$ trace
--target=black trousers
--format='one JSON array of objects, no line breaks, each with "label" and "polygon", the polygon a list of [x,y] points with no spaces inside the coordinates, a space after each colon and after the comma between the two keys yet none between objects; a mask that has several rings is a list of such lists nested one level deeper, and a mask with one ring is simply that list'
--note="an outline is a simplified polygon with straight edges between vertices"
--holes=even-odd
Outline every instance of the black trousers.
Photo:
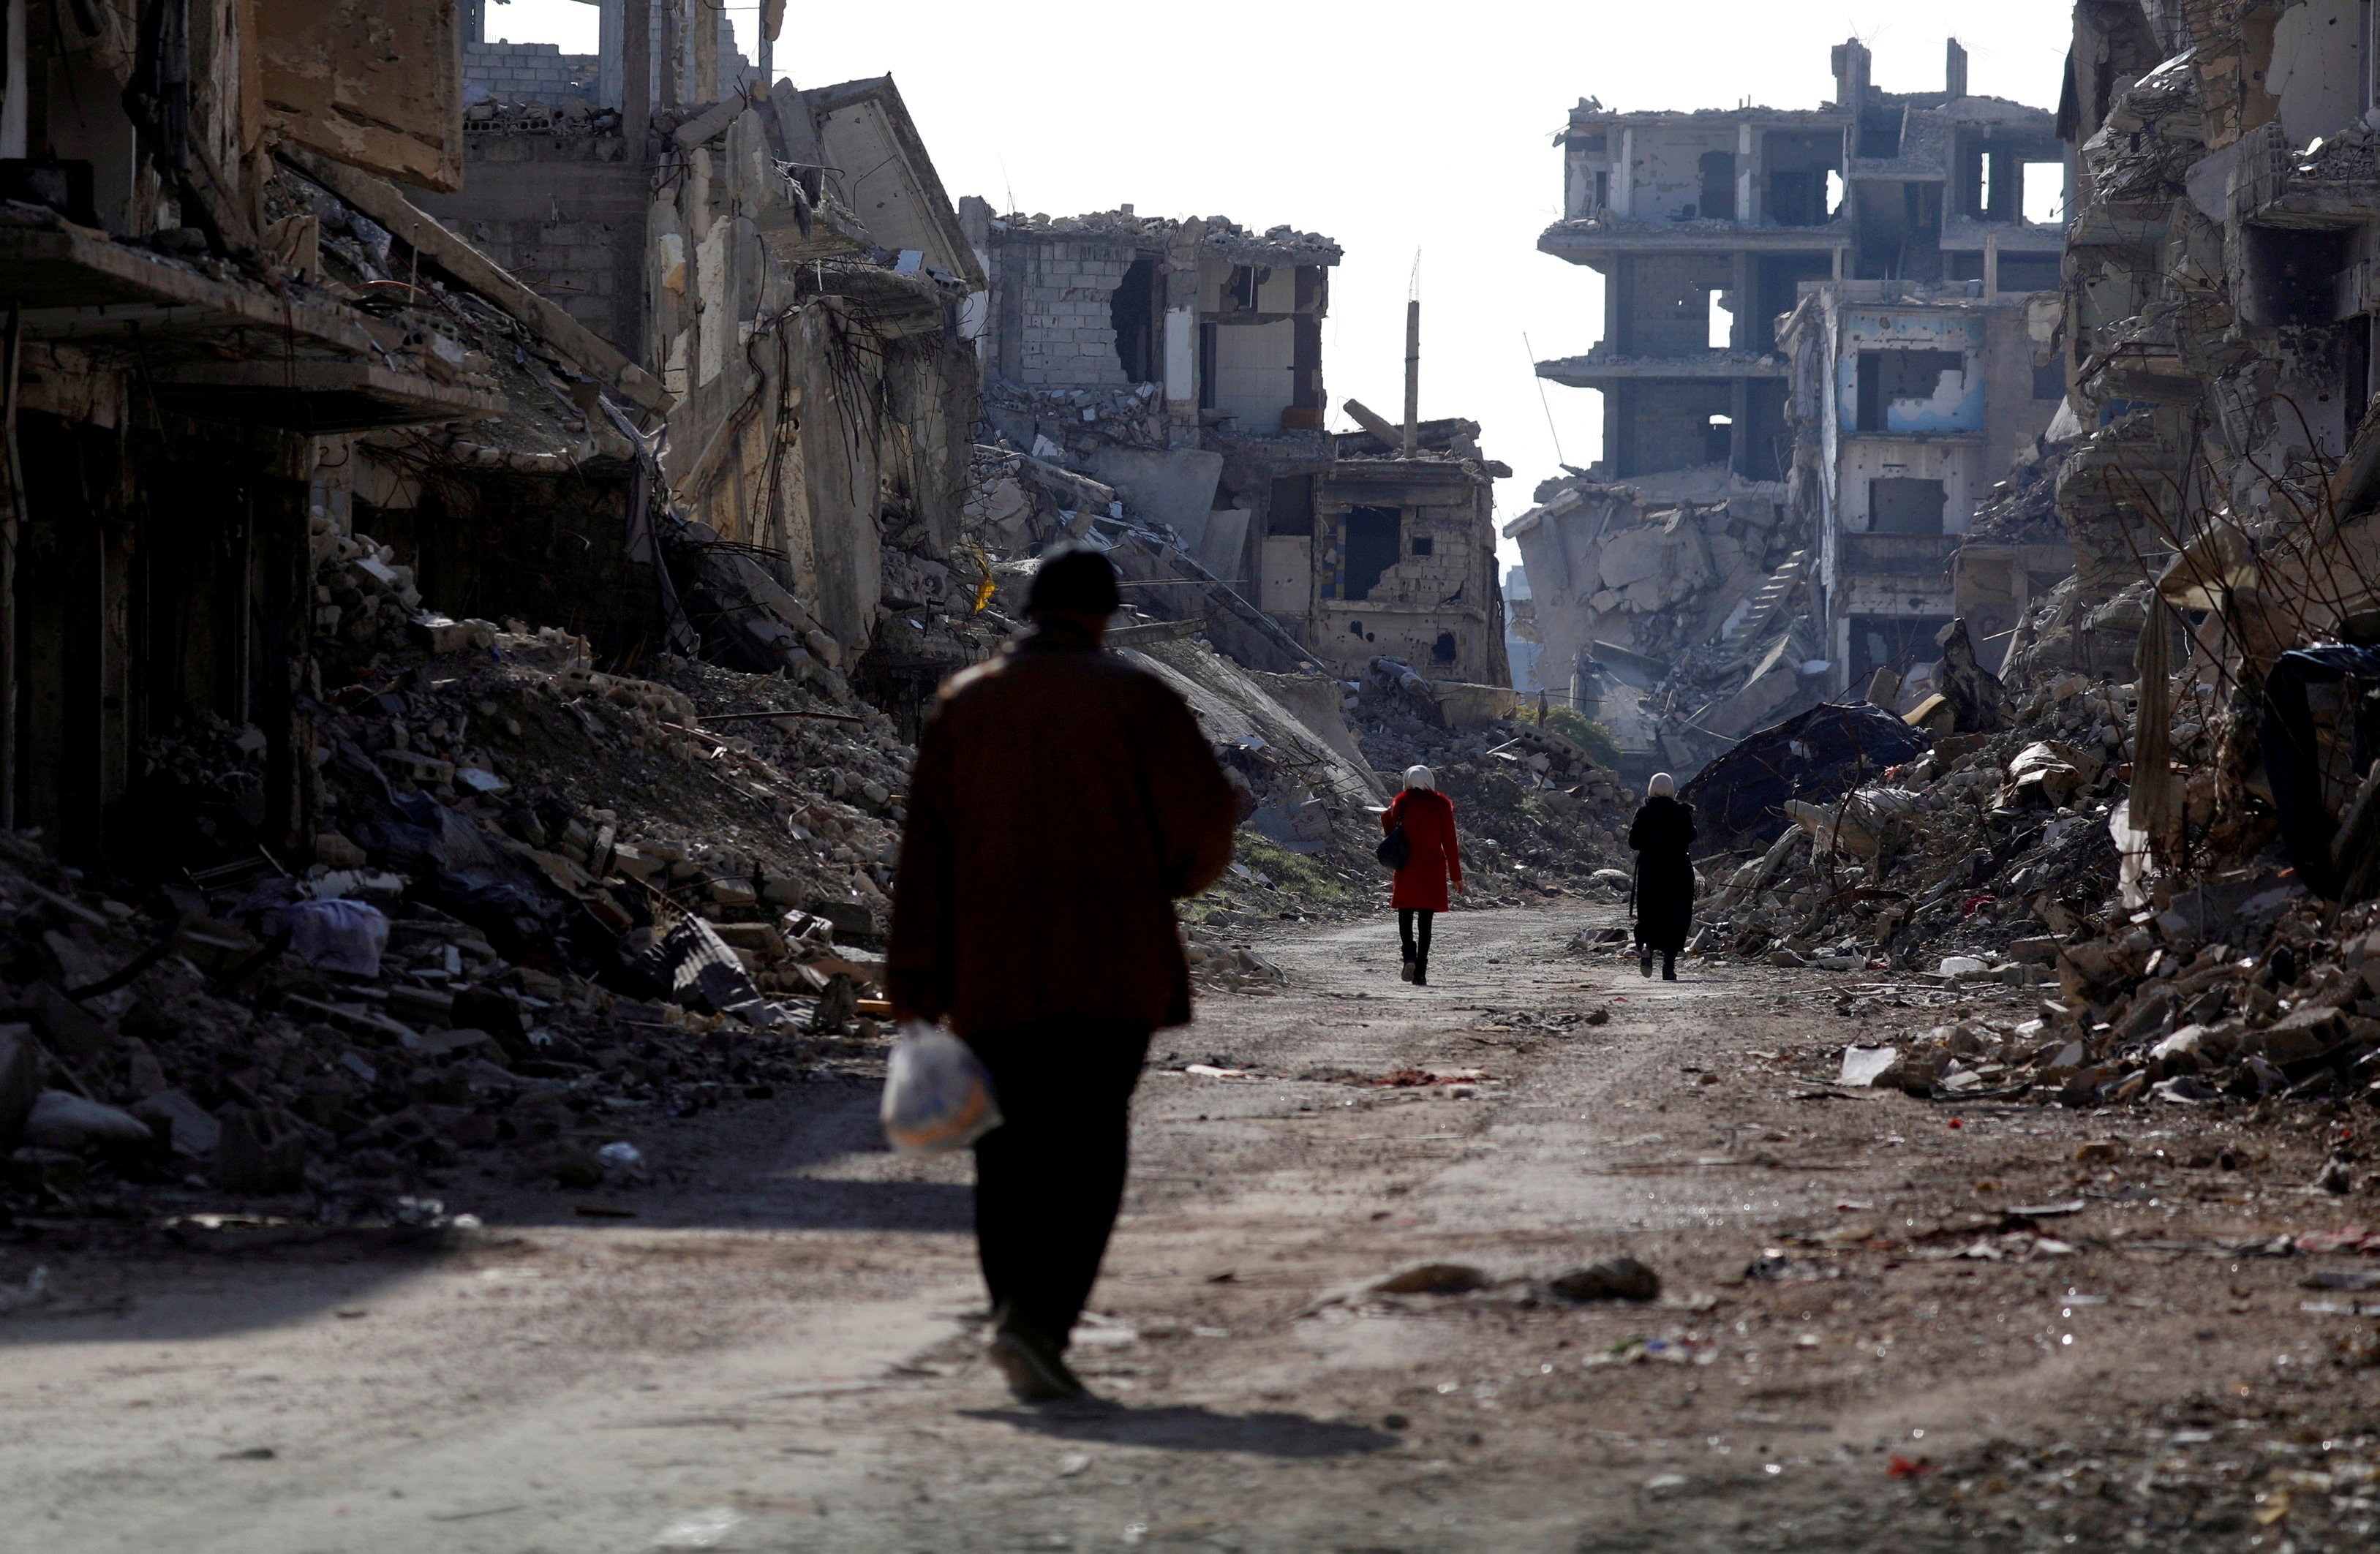
[{"label": "black trousers", "polygon": [[993,1033],[970,1043],[990,1074],[1003,1124],[977,1142],[976,1223],[979,1257],[993,1306],[1025,1328],[1062,1345],[1090,1295],[1123,1197],[1127,1172],[1130,1099],[1146,1058],[1149,1032],[1146,1027],[1085,1020],[1055,1020]]},{"label": "black trousers", "polygon": [[[1429,953],[1435,912],[1429,909],[1398,909],[1398,922],[1403,959],[1426,961]],[[1419,921],[1416,945],[1416,917]]]}]

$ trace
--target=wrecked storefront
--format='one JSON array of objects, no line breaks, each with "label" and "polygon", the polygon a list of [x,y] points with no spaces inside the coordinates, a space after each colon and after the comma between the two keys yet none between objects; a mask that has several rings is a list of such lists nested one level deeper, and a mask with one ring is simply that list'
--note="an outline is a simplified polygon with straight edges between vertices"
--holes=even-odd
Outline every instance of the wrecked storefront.
[{"label": "wrecked storefront", "polygon": [[[415,294],[328,283],[312,269],[322,237],[299,185],[275,158],[318,149],[364,167],[450,186],[460,176],[460,135],[438,104],[453,100],[451,60],[435,49],[384,66],[385,112],[360,127],[338,112],[320,83],[350,80],[362,61],[336,18],[301,6],[211,7],[186,31],[161,7],[101,4],[19,8],[24,50],[4,86],[11,183],[0,238],[0,291],[7,299],[6,559],[8,662],[0,667],[0,821],[41,828],[63,849],[87,857],[140,844],[141,746],[186,715],[209,715],[254,731],[265,776],[237,806],[253,832],[287,843],[310,834],[313,747],[305,707],[317,613],[309,564],[310,531],[337,438],[496,417],[504,405],[496,384],[473,370],[455,334],[410,306]],[[452,39],[451,14],[428,5],[396,7],[425,37]]]}]

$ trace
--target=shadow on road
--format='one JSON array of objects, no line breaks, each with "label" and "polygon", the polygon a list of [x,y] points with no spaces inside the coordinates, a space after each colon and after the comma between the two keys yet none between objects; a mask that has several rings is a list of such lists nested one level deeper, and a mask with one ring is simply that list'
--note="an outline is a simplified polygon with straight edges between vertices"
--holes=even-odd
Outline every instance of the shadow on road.
[{"label": "shadow on road", "polygon": [[1368,1427],[1327,1421],[1294,1413],[1271,1412],[1238,1415],[1220,1414],[1194,1404],[1144,1408],[1112,1407],[1038,1411],[1015,1408],[964,1411],[970,1416],[1061,1439],[1184,1451],[1232,1451],[1288,1459],[1316,1459],[1362,1454],[1397,1446],[1397,1436]]}]

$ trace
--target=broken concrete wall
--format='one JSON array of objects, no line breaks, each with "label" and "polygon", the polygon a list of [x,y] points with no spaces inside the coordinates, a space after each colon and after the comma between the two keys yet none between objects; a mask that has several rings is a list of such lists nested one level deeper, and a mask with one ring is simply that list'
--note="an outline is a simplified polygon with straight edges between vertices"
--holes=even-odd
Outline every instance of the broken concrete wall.
[{"label": "broken concrete wall", "polygon": [[649,170],[629,158],[615,127],[605,133],[591,127],[573,134],[467,133],[465,185],[456,194],[422,196],[418,204],[609,343],[640,359],[644,354],[645,273],[639,260],[650,201]]},{"label": "broken concrete wall", "polygon": [[1313,558],[1318,596],[1310,609],[1305,644],[1343,678],[1357,678],[1377,657],[1400,659],[1428,679],[1509,686],[1502,603],[1495,560],[1491,480],[1475,463],[1460,459],[1343,459],[1318,481]]}]

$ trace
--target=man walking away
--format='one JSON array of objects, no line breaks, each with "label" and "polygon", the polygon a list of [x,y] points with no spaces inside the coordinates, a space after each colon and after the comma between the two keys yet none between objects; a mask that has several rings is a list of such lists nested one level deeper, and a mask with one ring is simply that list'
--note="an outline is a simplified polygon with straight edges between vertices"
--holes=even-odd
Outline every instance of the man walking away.
[{"label": "man walking away", "polygon": [[1128,1156],[1128,1108],[1152,1029],[1189,1021],[1189,978],[1171,902],[1209,886],[1229,864],[1238,806],[1188,708],[1159,679],[1102,650],[1101,638],[1120,600],[1116,569],[1099,550],[1065,546],[1044,559],[1027,596],[1030,628],[994,660],[958,674],[944,687],[919,739],[898,871],[886,979],[895,1017],[943,1021],[989,1068],[1005,1123],[977,1143],[976,1222],[980,1259],[995,1311],[990,1354],[1019,1400],[1048,1402],[1086,1395],[1062,1356],[1095,1280],[1123,1196]]}]

